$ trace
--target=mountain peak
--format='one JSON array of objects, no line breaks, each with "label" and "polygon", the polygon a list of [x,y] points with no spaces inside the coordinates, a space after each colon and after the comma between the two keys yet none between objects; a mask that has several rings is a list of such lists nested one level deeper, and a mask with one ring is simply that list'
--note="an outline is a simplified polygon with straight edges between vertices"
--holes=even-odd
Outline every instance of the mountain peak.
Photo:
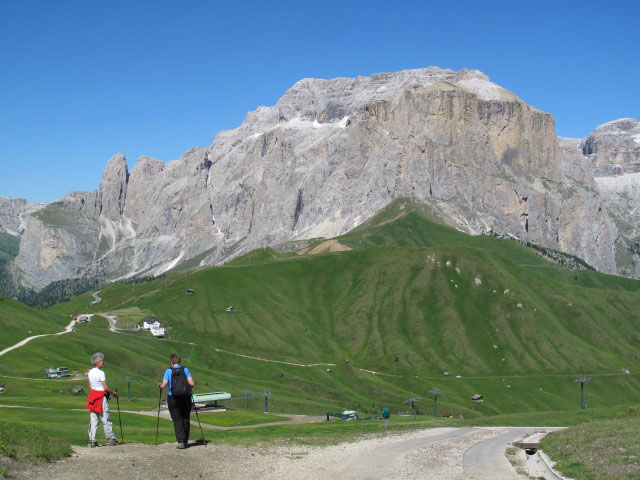
[{"label": "mountain peak", "polygon": [[[469,234],[493,232],[575,255],[602,271],[616,273],[616,228],[592,186],[597,157],[584,157],[577,142],[557,142],[552,115],[535,110],[477,70],[426,68],[351,78],[305,79],[295,83],[275,105],[250,112],[240,128],[219,133],[213,145],[189,150],[180,159],[167,163],[143,157],[129,174],[123,153],[110,158],[97,193],[79,197],[82,228],[64,230],[42,221],[25,230],[16,262],[26,282],[42,287],[49,281],[97,272],[109,278],[165,272],[181,263],[208,265],[223,263],[256,248],[320,237],[334,237],[353,229],[397,198],[408,197],[427,208],[433,216]],[[610,165],[612,160],[633,169],[635,146],[610,159],[608,143],[594,142],[588,147]],[[44,219],[61,217],[74,210],[55,205]],[[61,266],[54,272],[32,262],[44,251],[49,265]],[[611,129],[635,128],[632,120],[614,121]],[[624,139],[626,147],[634,144],[624,135],[609,135]],[[46,246],[55,241],[58,248],[52,254]],[[84,244],[78,248],[78,231],[82,231]],[[67,258],[79,259],[77,265],[65,262]]]},{"label": "mountain peak", "polygon": [[125,154],[119,153],[110,158],[103,173],[99,191],[100,193],[100,212],[107,217],[114,220],[118,218],[123,213],[129,174]]},{"label": "mountain peak", "polygon": [[633,133],[640,133],[640,123],[637,119],[631,118],[621,118],[603,124],[595,128],[592,134],[601,133],[609,134],[630,133],[636,130],[638,131]]},{"label": "mountain peak", "polygon": [[475,94],[482,100],[512,100],[518,97],[490,81],[489,77],[480,71],[463,69],[458,71],[436,67],[404,70],[391,73],[387,72],[377,73],[370,76],[360,76],[353,78],[341,77],[330,79],[305,78],[295,83],[283,96],[277,103],[278,108],[294,104],[298,106],[302,104],[331,103],[340,104],[346,112],[365,102],[391,97],[397,92],[406,88],[418,89],[445,82],[462,87]]}]

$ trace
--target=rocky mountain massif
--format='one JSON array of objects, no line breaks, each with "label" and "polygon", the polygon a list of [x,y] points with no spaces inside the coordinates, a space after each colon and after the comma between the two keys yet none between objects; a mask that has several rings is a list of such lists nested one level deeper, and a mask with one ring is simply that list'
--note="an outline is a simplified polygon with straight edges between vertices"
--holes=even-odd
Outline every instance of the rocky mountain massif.
[{"label": "rocky mountain massif", "polygon": [[353,78],[305,79],[295,83],[275,105],[250,112],[239,128],[219,133],[211,146],[191,149],[178,160],[166,163],[142,156],[130,172],[122,153],[109,159],[97,191],[70,193],[57,201],[37,209],[4,199],[0,204],[0,227],[7,233],[21,235],[20,249],[12,269],[22,284],[40,288],[58,279],[99,276],[110,280],[161,273],[178,266],[215,265],[258,247],[318,237],[331,237],[351,230],[398,197],[413,197],[443,221],[467,233],[506,235],[577,256],[600,271],[640,277],[640,126],[636,119],[622,119],[600,126],[584,139],[564,139],[555,136],[553,116],[536,109],[476,71],[429,68]]},{"label": "rocky mountain massif", "polygon": [[640,122],[633,119],[622,119],[601,125],[580,144],[583,154],[593,163],[596,188],[603,199],[607,212],[617,226],[619,234],[616,245],[616,255],[617,273],[640,279]]}]

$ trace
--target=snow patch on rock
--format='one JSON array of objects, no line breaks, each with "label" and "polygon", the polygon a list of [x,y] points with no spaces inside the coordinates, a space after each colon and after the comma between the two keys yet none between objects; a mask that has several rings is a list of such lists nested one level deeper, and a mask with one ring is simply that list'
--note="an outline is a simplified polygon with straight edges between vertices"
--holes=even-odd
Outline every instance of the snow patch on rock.
[{"label": "snow patch on rock", "polygon": [[289,120],[283,123],[278,125],[278,127],[299,129],[304,130],[315,129],[338,128],[345,128],[348,120],[348,116],[344,116],[339,122],[335,122],[321,123],[316,120],[311,121],[298,117]]}]

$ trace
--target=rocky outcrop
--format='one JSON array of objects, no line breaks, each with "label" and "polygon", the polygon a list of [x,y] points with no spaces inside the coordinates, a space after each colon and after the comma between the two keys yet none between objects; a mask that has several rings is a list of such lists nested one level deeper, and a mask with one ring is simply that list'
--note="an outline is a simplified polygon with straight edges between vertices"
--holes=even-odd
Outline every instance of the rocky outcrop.
[{"label": "rocky outcrop", "polygon": [[582,154],[591,161],[594,169],[594,176],[600,177],[611,176],[640,172],[640,123],[637,119],[625,118],[603,124],[598,127],[586,138],[581,143]]},{"label": "rocky outcrop", "polygon": [[609,122],[596,128],[589,136],[577,143],[582,155],[593,167],[595,185],[604,202],[607,211],[615,223],[619,233],[615,246],[616,254],[616,272],[622,275],[640,278],[640,122],[634,119],[626,118]]},{"label": "rocky outcrop", "polygon": [[217,233],[211,218],[211,208],[205,192],[208,169],[202,167],[207,163],[208,149],[201,148],[189,151],[179,160],[166,165],[161,161],[147,157],[141,158],[129,175],[124,155],[118,154],[109,160],[98,190],[89,193],[74,192],[45,207],[30,218],[16,263],[26,284],[39,288],[57,279],[96,276],[108,279],[126,278],[135,275],[156,275],[212,247],[211,240]]},{"label": "rocky outcrop", "polygon": [[45,204],[37,203],[31,203],[24,199],[14,199],[7,197],[0,197],[0,233],[5,233],[14,236],[20,236],[23,232],[26,226],[26,220],[31,213],[43,207]]},{"label": "rocky outcrop", "polygon": [[[220,133],[212,147],[212,164],[208,193],[226,239],[238,242],[252,235],[272,243],[292,239],[337,235],[349,230],[399,196],[411,196],[439,212],[442,219],[471,234],[490,232],[503,233],[579,256],[603,271],[615,272],[614,249],[616,231],[592,185],[566,175],[561,150],[556,141],[553,117],[523,103],[519,98],[492,83],[479,72],[427,69],[353,79],[338,79],[330,81],[304,80],[294,85],[274,107],[257,109],[238,130]],[[220,261],[213,252],[209,261]]]},{"label": "rocky outcrop", "polygon": [[[584,141],[555,138],[553,117],[530,106],[477,71],[430,68],[362,77],[325,80],[305,79],[298,82],[272,107],[261,107],[250,113],[238,129],[220,132],[211,146],[191,149],[178,160],[166,163],[143,156],[128,173],[126,161],[120,154],[109,160],[98,190],[89,193],[75,192],[35,214],[27,227],[16,263],[25,283],[39,287],[57,277],[100,275],[110,279],[134,275],[158,274],[188,260],[190,265],[216,265],[257,247],[316,237],[332,237],[351,230],[398,197],[411,197],[431,208],[446,222],[471,234],[493,233],[509,235],[580,257],[599,270],[616,273],[616,244],[618,233],[594,181],[594,162],[583,154]],[[605,155],[609,144],[595,136],[596,155]],[[75,218],[71,223],[63,221],[72,211]],[[37,242],[38,235],[49,242]]]},{"label": "rocky outcrop", "polygon": [[117,221],[120,219],[124,212],[129,175],[126,160],[124,155],[120,153],[111,158],[108,162],[100,183],[99,196],[99,213],[105,218]]},{"label": "rocky outcrop", "polygon": [[27,220],[25,230],[20,241],[20,249],[15,263],[21,274],[21,278],[26,285],[34,287],[43,287],[52,282],[61,279],[93,276],[95,259],[93,254],[96,250],[99,229],[96,220],[79,213],[74,203],[63,201],[50,204],[30,216]]}]

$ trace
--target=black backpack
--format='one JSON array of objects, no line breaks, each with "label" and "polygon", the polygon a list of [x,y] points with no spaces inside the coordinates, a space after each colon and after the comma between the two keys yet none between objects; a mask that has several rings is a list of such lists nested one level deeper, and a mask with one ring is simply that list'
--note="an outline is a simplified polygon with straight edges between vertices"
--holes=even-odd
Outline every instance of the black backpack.
[{"label": "black backpack", "polygon": [[179,367],[175,368],[172,368],[171,381],[171,394],[174,396],[185,396],[190,394],[190,388],[188,384],[187,379],[185,375],[183,367]]}]

